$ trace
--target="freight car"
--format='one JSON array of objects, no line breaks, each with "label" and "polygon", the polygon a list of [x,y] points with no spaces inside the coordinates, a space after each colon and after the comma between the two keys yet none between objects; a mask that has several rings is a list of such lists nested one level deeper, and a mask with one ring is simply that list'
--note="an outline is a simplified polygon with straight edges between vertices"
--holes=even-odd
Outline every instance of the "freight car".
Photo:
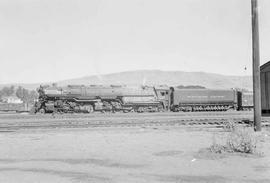
[{"label": "freight car", "polygon": [[237,90],[224,90],[202,89],[179,89],[171,87],[171,111],[177,112],[178,111],[226,111],[230,109],[237,110],[240,101],[239,97],[241,96]]},{"label": "freight car", "polygon": [[79,85],[69,85],[65,87],[49,86],[42,86],[38,89],[39,97],[38,101],[35,105],[35,112],[45,113],[50,112],[61,112],[65,113],[70,112],[80,112],[91,113],[95,111],[113,111],[111,112],[120,111],[127,112],[131,111],[142,112],[148,111],[152,112],[161,110],[163,107],[161,102],[157,99],[157,95],[153,87],[138,87],[134,88],[122,86],[105,86],[93,85],[89,86]]},{"label": "freight car", "polygon": [[253,108],[253,92],[243,91],[244,92],[240,92],[238,93],[242,96],[239,97],[241,101],[238,102],[238,106],[239,110],[245,110],[243,111],[252,110]]},{"label": "freight car", "polygon": [[261,66],[260,69],[261,94],[261,105],[262,115],[265,116],[269,116],[270,114],[270,61]]}]

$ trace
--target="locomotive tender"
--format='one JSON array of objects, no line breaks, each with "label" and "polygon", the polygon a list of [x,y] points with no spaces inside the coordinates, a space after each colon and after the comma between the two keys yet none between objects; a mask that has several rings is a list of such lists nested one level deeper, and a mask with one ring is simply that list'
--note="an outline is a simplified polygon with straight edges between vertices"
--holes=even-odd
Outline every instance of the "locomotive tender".
[{"label": "locomotive tender", "polygon": [[238,91],[234,90],[224,90],[202,89],[178,89],[170,88],[173,90],[171,100],[172,101],[171,110],[174,111],[226,111],[230,109],[232,109],[236,110],[238,106],[238,95],[239,97]]},{"label": "locomotive tender", "polygon": [[55,86],[42,86],[38,89],[39,97],[38,102],[35,103],[34,111],[42,113],[53,112],[61,112],[65,113],[70,112],[78,112],[91,113],[95,111],[100,111],[104,112],[107,111],[114,112],[118,111],[127,112],[147,112],[170,111],[176,112],[181,111],[226,111],[230,109],[237,110],[242,110],[244,107],[242,103],[242,92],[232,89],[224,90],[202,89],[178,89],[174,87],[163,86],[151,87],[147,86],[139,87],[135,87],[117,86],[113,85],[109,86],[95,85],[86,86],[82,85],[70,85],[63,87],[59,87]]}]

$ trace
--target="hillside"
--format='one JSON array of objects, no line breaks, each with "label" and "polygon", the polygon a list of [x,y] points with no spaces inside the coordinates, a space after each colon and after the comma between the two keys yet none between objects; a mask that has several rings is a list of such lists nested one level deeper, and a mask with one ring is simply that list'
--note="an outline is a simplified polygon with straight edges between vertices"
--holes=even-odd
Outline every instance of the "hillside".
[{"label": "hillside", "polygon": [[252,89],[252,80],[251,76],[228,76],[216,74],[200,72],[193,72],[171,71],[166,71],[152,70],[150,71],[133,71],[117,73],[98,76],[92,76],[62,81],[58,82],[59,85],[74,84],[83,84],[87,85],[92,84],[116,84],[139,85],[145,84],[148,85],[157,85],[166,84],[170,86],[183,85],[199,85],[204,86],[208,88],[236,88],[234,87],[241,88]]},{"label": "hillside", "polygon": [[[229,76],[217,74],[200,72],[194,72],[172,71],[148,70],[140,70],[138,71],[132,71],[116,73],[97,76],[89,76],[61,81],[56,82],[61,86],[69,84],[76,84],[80,85],[82,84],[86,85],[97,84],[108,85],[112,84],[119,85],[125,84],[126,85],[143,85],[141,84],[150,85],[161,85],[166,84],[170,86],[185,85],[200,85],[209,88],[227,89],[230,88],[243,88],[251,90],[252,88],[252,80],[251,76]],[[37,88],[41,84],[45,83],[38,83],[36,84],[13,84],[16,86],[20,85],[26,88],[31,89]]]}]

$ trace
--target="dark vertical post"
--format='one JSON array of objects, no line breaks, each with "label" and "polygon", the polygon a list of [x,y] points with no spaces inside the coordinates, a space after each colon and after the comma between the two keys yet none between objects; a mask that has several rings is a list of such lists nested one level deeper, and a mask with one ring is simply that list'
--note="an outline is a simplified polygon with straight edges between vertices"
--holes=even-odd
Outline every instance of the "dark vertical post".
[{"label": "dark vertical post", "polygon": [[253,91],[254,111],[254,130],[257,131],[261,131],[261,108],[260,79],[260,64],[259,45],[259,36],[258,17],[258,13],[257,0],[251,0],[252,18],[252,50],[253,70]]}]

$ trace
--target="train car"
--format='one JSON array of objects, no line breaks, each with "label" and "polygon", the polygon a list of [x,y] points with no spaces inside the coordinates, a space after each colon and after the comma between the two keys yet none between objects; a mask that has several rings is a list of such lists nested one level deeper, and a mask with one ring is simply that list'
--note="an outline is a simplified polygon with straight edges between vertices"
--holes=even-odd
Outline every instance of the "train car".
[{"label": "train car", "polygon": [[253,92],[242,92],[242,101],[241,106],[242,106],[241,110],[252,110],[253,108]]},{"label": "train car", "polygon": [[262,115],[265,116],[269,116],[270,114],[270,61],[260,67],[260,71],[261,87],[261,101]]},{"label": "train car", "polygon": [[161,103],[158,101],[155,89],[152,87],[132,87],[134,88],[123,86],[106,86],[92,85],[88,86],[80,85],[69,85],[64,87],[50,86],[42,87],[42,86],[38,89],[39,97],[39,101],[35,105],[35,112],[39,112],[43,113],[50,112],[83,112],[90,113],[96,111],[103,111],[101,112],[110,111],[114,112],[117,111],[122,111],[126,112],[131,111],[142,112],[149,111],[151,112],[160,110],[162,107]]},{"label": "train car", "polygon": [[252,110],[253,108],[253,92],[247,91],[238,91],[238,101],[237,106],[238,104],[237,110],[244,110],[242,111]]},{"label": "train car", "polygon": [[202,89],[183,89],[171,88],[172,92],[171,97],[171,110],[175,112],[178,111],[225,111],[231,109],[232,109],[236,110],[238,105],[239,98],[238,97],[238,92],[235,90],[224,90]]}]

